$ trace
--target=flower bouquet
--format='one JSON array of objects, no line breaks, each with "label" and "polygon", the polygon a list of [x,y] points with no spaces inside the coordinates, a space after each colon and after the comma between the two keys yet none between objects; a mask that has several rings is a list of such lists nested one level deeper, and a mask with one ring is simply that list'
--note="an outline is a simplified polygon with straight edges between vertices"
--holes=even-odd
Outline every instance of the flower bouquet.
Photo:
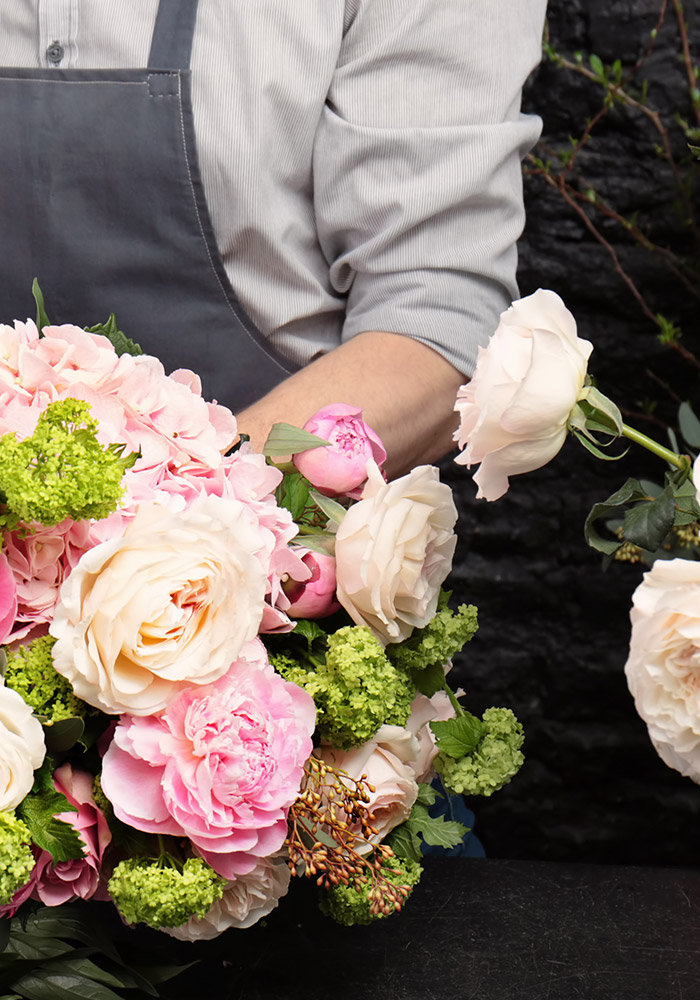
[{"label": "flower bouquet", "polygon": [[[439,813],[435,774],[449,792],[490,794],[510,779],[521,764],[522,729],[508,709],[489,709],[481,719],[465,711],[445,678],[450,659],[477,630],[475,608],[450,610],[443,590],[455,546],[456,507],[434,468],[424,466],[389,484],[381,472],[385,451],[357,408],[328,406],[302,429],[276,424],[262,455],[254,452],[228,409],[203,399],[198,376],[186,370],[166,374],[158,360],[143,354],[111,322],[89,330],[48,324],[40,302],[39,321],[0,326],[0,640],[3,644],[0,727],[0,982],[14,997],[57,996],[69,980],[77,994],[108,998],[136,985],[133,970],[98,963],[96,947],[72,951],[89,940],[68,904],[86,899],[112,901],[127,925],[148,924],[184,941],[214,937],[229,928],[247,928],[275,908],[296,875],[316,880],[323,910],[344,924],[365,923],[400,910],[420,876],[423,845],[455,847],[468,831]],[[42,951],[42,926],[52,940]]]},{"label": "flower bouquet", "polygon": [[495,501],[508,490],[510,476],[538,469],[557,454],[570,432],[598,458],[616,457],[605,450],[622,438],[643,447],[667,463],[663,483],[630,478],[607,499],[594,505],[584,525],[587,542],[609,562],[614,559],[649,566],[633,597],[631,641],[625,672],[638,712],[647,725],[653,745],[665,763],[700,784],[700,489],[700,422],[687,401],[678,408],[679,437],[671,430],[669,448],[624,423],[619,408],[596,388],[586,369],[593,345],[578,337],[574,318],[554,291],[540,290],[507,309],[487,348],[481,350],[473,381],[461,389],[456,403],[461,417],[457,439],[463,450],[457,461],[467,465],[481,463],[475,478],[481,497]]}]

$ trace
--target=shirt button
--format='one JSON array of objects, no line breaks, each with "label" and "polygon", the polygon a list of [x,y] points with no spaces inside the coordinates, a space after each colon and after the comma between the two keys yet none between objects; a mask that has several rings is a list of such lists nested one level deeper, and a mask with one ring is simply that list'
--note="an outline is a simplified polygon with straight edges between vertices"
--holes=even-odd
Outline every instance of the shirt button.
[{"label": "shirt button", "polygon": [[49,61],[54,64],[59,64],[62,60],[65,54],[64,47],[57,41],[53,41],[46,50],[46,55]]}]

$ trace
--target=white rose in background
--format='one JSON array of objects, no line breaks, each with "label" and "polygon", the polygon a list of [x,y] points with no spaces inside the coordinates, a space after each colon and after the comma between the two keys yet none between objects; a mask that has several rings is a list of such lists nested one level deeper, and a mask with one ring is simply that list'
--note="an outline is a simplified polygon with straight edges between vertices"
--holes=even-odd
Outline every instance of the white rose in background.
[{"label": "white rose in background", "polygon": [[403,477],[386,484],[375,462],[367,465],[368,479],[360,500],[347,511],[337,532],[335,549],[337,588],[337,598],[356,624],[368,626],[383,643],[399,642],[408,637],[414,629],[424,627],[435,615],[440,587],[449,573],[456,543],[454,530],[457,514],[450,488],[439,481],[438,470],[432,466],[419,466]]},{"label": "white rose in background", "polygon": [[222,677],[237,658],[244,644],[256,637],[262,616],[267,582],[266,567],[257,554],[269,541],[254,512],[239,501],[208,495],[178,514],[158,505],[142,505],[122,535],[87,551],[62,586],[50,632],[58,639],[53,651],[55,669],[69,680],[77,696],[105,712],[147,716],[162,710],[182,686],[210,684]]},{"label": "white rose in background", "polygon": [[656,561],[635,592],[631,614],[632,629],[629,656],[625,668],[628,683],[638,712],[648,727],[650,737],[663,762],[700,784],[700,562],[681,559]]},{"label": "white rose in background", "polygon": [[33,787],[34,770],[42,765],[45,755],[45,745],[42,726],[32,714],[32,710],[18,693],[7,687],[0,680],[0,811],[8,811],[17,807]]},{"label": "white rose in background", "polygon": [[[398,825],[407,819],[417,798],[418,788],[413,769],[408,761],[418,755],[418,741],[399,726],[383,726],[374,739],[350,751],[338,750],[324,744],[317,748],[313,753],[337,770],[342,770],[351,778],[358,781],[364,776],[374,790],[369,792],[368,810],[374,817],[371,824],[378,832],[370,841],[358,841],[354,849],[359,853],[367,853],[371,848],[371,844],[382,840]],[[387,740],[387,746],[377,740]],[[398,749],[400,755],[392,751]]]},{"label": "white rose in background", "polygon": [[518,301],[501,315],[501,322],[485,348],[480,348],[475,372],[471,381],[459,390],[455,408],[461,417],[455,439],[463,450],[456,461],[469,467],[481,463],[473,479],[479,488],[477,497],[495,501],[509,489],[508,477],[537,469],[552,459],[562,447],[567,435],[567,422],[583,388],[592,344],[577,337],[576,321],[557,294],[542,289]]},{"label": "white rose in background", "polygon": [[180,940],[188,941],[212,939],[229,928],[245,929],[252,926],[276,908],[280,900],[288,891],[291,873],[283,858],[262,858],[251,872],[227,884],[221,897],[202,918],[194,917],[178,928],[161,928],[166,933]]}]

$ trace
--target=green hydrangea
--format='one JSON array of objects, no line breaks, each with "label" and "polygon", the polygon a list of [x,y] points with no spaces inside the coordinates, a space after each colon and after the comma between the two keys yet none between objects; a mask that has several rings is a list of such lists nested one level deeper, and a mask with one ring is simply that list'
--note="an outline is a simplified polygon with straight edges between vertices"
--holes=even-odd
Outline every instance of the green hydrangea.
[{"label": "green hydrangea", "polygon": [[477,616],[477,608],[472,605],[462,605],[454,612],[446,607],[440,609],[426,627],[414,631],[410,638],[401,643],[388,647],[388,656],[402,670],[422,670],[435,664],[444,665],[471,639],[478,629]]},{"label": "green hydrangea", "polygon": [[[357,883],[351,878],[347,885],[340,884],[322,894],[319,905],[323,913],[331,917],[338,923],[345,926],[366,925],[380,918],[391,915],[395,909],[393,903],[389,902],[387,912],[371,913],[368,897],[370,887],[369,883]],[[414,861],[392,857],[382,869],[382,873],[391,884],[398,886],[407,886],[412,890],[419,881],[423,870],[421,865]]]},{"label": "green hydrangea", "polygon": [[346,626],[329,636],[325,660],[315,661],[315,669],[308,669],[288,655],[273,657],[271,662],[282,675],[305,689],[314,700],[318,711],[317,725],[322,740],[339,749],[349,749],[370,740],[382,724],[404,725],[410,713],[410,706],[415,694],[415,687],[405,673],[397,669],[388,659],[381,644],[365,626]]},{"label": "green hydrangea", "polygon": [[108,884],[109,892],[126,922],[132,924],[142,922],[156,928],[181,926],[193,916],[202,918],[216,901],[222,897],[225,881],[199,857],[186,860],[181,868],[163,866],[162,862],[141,858],[133,858],[120,862],[116,867]]},{"label": "green hydrangea", "polygon": [[86,518],[103,519],[116,509],[123,495],[122,479],[124,471],[137,459],[135,455],[122,457],[123,446],[113,444],[105,448],[96,440],[97,422],[91,417],[88,403],[74,399],[66,399],[49,404],[40,416],[34,434],[20,442],[12,432],[0,437],[0,490],[4,496],[7,509],[2,518],[2,526],[13,529],[20,523],[38,522],[46,526],[56,525],[68,517],[77,520]]},{"label": "green hydrangea", "polygon": [[17,891],[28,882],[35,865],[35,859],[31,850],[31,835],[27,826],[11,812],[3,811],[0,814],[0,906],[9,903]]},{"label": "green hydrangea", "polygon": [[524,741],[523,728],[511,710],[504,708],[490,708],[483,713],[484,735],[472,753],[456,760],[443,753],[438,754],[434,762],[435,770],[440,774],[447,789],[455,794],[476,794],[488,797],[509,782],[522,765],[525,756],[519,751]]},{"label": "green hydrangea", "polygon": [[56,641],[53,637],[46,635],[33,640],[26,645],[19,646],[14,650],[6,648],[7,664],[5,684],[19,693],[27,704],[38,714],[47,716],[52,723],[69,717],[95,714],[95,710],[76,697],[68,680],[55,670],[52,659],[51,651]]}]

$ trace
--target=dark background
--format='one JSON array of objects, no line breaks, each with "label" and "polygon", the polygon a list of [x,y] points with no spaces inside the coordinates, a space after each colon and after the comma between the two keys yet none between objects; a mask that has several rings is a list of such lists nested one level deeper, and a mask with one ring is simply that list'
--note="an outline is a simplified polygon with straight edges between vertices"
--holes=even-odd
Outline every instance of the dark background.
[{"label": "dark background", "polygon": [[[509,494],[495,504],[477,500],[469,472],[446,461],[442,475],[455,491],[460,512],[460,539],[453,576],[454,599],[479,605],[481,628],[457,662],[455,676],[466,690],[468,707],[479,712],[493,703],[511,706],[524,724],[526,763],[515,780],[491,799],[475,801],[478,831],[491,857],[619,863],[693,865],[698,861],[700,788],[661,763],[634,708],[623,673],[628,647],[630,598],[641,577],[641,567],[617,562],[604,572],[598,555],[584,545],[582,527],[590,506],[613,492],[630,475],[663,476],[663,465],[638,449],[620,463],[599,463],[571,439],[555,461],[542,470],[512,480]],[[528,222],[520,247],[520,294],[547,286],[560,294],[577,319],[580,334],[595,346],[590,368],[602,389],[624,408],[626,420],[667,443],[664,423],[675,423],[676,398],[698,400],[698,371],[674,350],[659,343],[653,315],[660,312],[683,328],[683,345],[698,352],[697,297],[670,274],[662,254],[645,251],[621,225],[588,205],[586,212],[646,301],[647,314],[616,271],[610,254],[561,195],[530,162],[525,180]],[[647,104],[659,112],[688,192],[684,201],[667,161],[658,153],[659,133],[642,111],[617,104],[597,123],[568,180],[574,190],[595,189],[618,213],[632,219],[657,245],[670,248],[692,267],[699,261],[698,244],[688,220],[697,206],[697,186],[683,128],[674,118],[679,113],[696,126],[675,8],[670,0],[653,49],[641,67],[633,69],[646,50],[662,5],[661,0],[550,0],[549,41],[558,53],[574,62],[578,50],[586,67],[593,52],[608,66],[619,58],[628,93],[640,96],[643,79],[648,79]],[[569,148],[569,136],[579,136],[603,105],[604,89],[581,74],[546,59],[525,91],[524,110],[538,112],[544,120],[543,139],[535,154],[550,165],[553,179],[562,170],[554,152]],[[700,3],[690,0],[685,11],[689,43],[696,62],[700,62]]]}]

